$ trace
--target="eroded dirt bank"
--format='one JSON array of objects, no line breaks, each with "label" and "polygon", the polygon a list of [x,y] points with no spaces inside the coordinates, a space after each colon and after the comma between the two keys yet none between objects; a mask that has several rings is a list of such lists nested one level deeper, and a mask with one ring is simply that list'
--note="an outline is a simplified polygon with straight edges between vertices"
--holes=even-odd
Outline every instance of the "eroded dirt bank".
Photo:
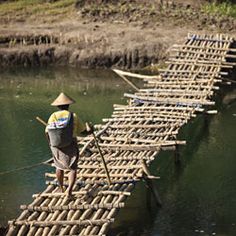
[{"label": "eroded dirt bank", "polygon": [[[102,23],[98,22],[94,23],[82,24],[77,23],[72,26],[69,22],[63,24],[62,28],[50,30],[40,29],[27,29],[20,32],[18,30],[11,33],[12,37],[5,41],[5,47],[0,48],[0,65],[3,67],[16,65],[27,66],[33,66],[50,64],[63,65],[69,64],[73,66],[88,67],[97,67],[108,68],[113,66],[123,68],[139,68],[162,61],[166,55],[166,49],[176,40],[176,34],[172,31],[168,31],[168,34],[163,34],[153,29],[146,29],[142,30],[135,26],[126,26],[122,23]],[[8,38],[9,30],[4,37]],[[67,28],[67,23],[70,30],[63,30]],[[34,35],[30,32],[34,30]]]},{"label": "eroded dirt bank", "polygon": [[195,1],[185,1],[185,4],[178,1],[162,1],[166,3],[161,5],[160,1],[153,1],[151,5],[148,1],[137,1],[139,0],[128,3],[124,1],[114,1],[108,4],[91,4],[90,1],[77,1],[76,8],[74,4],[70,15],[66,18],[54,20],[53,16],[48,16],[34,20],[23,16],[14,18],[1,17],[0,40],[0,67],[21,66],[62,65],[66,65],[95,68],[95,67],[104,68],[114,67],[127,69],[134,68],[142,68],[146,66],[164,61],[168,55],[168,48],[175,43],[181,43],[188,32],[201,33],[208,32],[212,33],[223,32],[235,34],[236,22],[234,19],[214,16],[209,16],[199,10],[199,3],[197,6]]}]

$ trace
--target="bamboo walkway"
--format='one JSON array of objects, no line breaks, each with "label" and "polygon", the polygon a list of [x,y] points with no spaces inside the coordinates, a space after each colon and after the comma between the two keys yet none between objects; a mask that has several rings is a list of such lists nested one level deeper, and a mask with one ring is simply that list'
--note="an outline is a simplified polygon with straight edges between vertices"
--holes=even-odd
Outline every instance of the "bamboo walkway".
[{"label": "bamboo walkway", "polygon": [[[225,77],[230,69],[235,65],[236,49],[232,49],[234,39],[226,35],[220,34],[216,35],[189,35],[183,45],[173,45],[167,68],[161,71],[159,75],[153,76],[139,75],[121,71],[115,70],[125,81],[129,75],[145,81],[144,88],[140,89],[128,81],[137,91],[133,94],[124,94],[129,100],[128,105],[114,105],[114,110],[111,118],[103,119],[103,124],[96,126],[99,144],[106,161],[112,183],[108,184],[106,174],[102,164],[100,155],[92,136],[77,139],[83,146],[80,151],[79,167],[77,181],[73,191],[74,199],[69,199],[63,194],[57,192],[58,188],[54,173],[46,173],[48,187],[41,193],[33,195],[33,203],[21,206],[22,212],[17,219],[9,222],[8,236],[19,235],[39,236],[56,235],[86,235],[93,236],[106,234],[119,209],[124,207],[126,199],[131,193],[137,182],[144,178],[151,187],[153,179],[159,179],[149,173],[148,166],[157,157],[160,150],[175,150],[179,145],[183,145],[187,142],[176,139],[180,128],[199,112],[214,114],[216,110],[205,110],[207,105],[211,107],[215,104],[212,100],[215,90],[219,90],[218,83],[230,83]],[[65,174],[66,182],[69,174]]]}]

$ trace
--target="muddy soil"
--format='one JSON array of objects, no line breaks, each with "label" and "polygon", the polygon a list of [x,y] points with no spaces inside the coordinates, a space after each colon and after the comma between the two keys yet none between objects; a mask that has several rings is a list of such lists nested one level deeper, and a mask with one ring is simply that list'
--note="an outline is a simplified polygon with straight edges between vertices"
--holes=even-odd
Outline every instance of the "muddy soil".
[{"label": "muddy soil", "polygon": [[188,32],[196,34],[199,33],[227,33],[232,35],[236,35],[236,20],[230,18],[206,15],[199,7],[203,1],[162,1],[166,4],[160,4],[161,1],[152,1],[152,4],[147,3],[151,1],[136,1],[125,2],[127,1],[115,1],[115,3],[96,5],[88,2],[78,1],[70,18],[50,23],[52,16],[48,16],[48,23],[46,19],[38,19],[37,23],[26,19],[19,22],[12,20],[0,19],[1,24],[0,29],[0,67],[21,66],[68,65],[80,67],[99,68],[110,68],[137,69],[165,61],[168,56],[168,50],[173,44],[182,43]]}]

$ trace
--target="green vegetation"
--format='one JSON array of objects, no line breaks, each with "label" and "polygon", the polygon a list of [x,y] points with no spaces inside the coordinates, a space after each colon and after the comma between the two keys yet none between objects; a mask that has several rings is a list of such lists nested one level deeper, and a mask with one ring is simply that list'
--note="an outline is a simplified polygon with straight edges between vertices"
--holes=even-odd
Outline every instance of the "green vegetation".
[{"label": "green vegetation", "polygon": [[[8,1],[0,4],[0,19],[8,21],[12,19],[13,20],[26,20],[26,18],[32,20],[40,18],[38,17],[49,16],[56,16],[60,17],[64,16],[65,17],[75,10],[74,6],[75,4],[75,0],[60,0],[53,2],[48,2],[44,0],[17,0],[13,1]],[[52,21],[54,20],[52,19],[48,19]]]},{"label": "green vegetation", "polygon": [[203,11],[209,14],[213,14],[217,15],[233,17],[236,18],[236,4],[234,4],[229,1],[225,1],[221,3],[217,3],[215,0],[214,2],[205,4],[203,7]]}]

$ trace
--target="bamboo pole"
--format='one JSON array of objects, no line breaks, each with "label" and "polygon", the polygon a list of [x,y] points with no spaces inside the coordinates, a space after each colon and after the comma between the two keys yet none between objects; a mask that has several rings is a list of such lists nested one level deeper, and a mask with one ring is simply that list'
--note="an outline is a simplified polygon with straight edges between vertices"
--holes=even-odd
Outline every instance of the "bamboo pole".
[{"label": "bamboo pole", "polygon": [[[32,196],[33,198],[44,197],[52,197],[50,198],[55,197],[53,198],[58,197],[66,197],[66,193],[63,193],[58,192],[54,193],[45,193],[33,194]],[[84,195],[88,193],[87,191],[79,191],[75,192],[72,192],[72,195]],[[55,174],[51,174],[55,177],[57,177],[53,175]]]},{"label": "bamboo pole", "polygon": [[[107,174],[97,173],[77,173],[78,177],[93,178],[93,177],[102,178],[106,178],[107,176]],[[110,179],[111,181],[111,177],[116,177],[125,178],[134,177],[136,176],[132,173],[120,174],[114,173],[116,174],[110,174]],[[47,195],[41,195],[41,196],[46,197],[58,197],[64,196],[66,195],[55,194],[54,196],[49,194]],[[55,178],[56,176],[56,174],[52,173],[45,173],[45,177]],[[77,193],[74,193],[74,195],[80,195],[87,194],[87,191],[81,191]],[[35,197],[40,196],[40,194],[38,195],[33,195],[33,197]],[[67,173],[64,177],[64,178],[68,178],[68,177]]]},{"label": "bamboo pole", "polygon": [[[190,49],[192,48],[179,50],[175,48],[171,48],[170,54],[172,52],[176,52],[181,53],[184,55],[179,55],[172,58],[185,58],[185,53],[187,52],[193,55],[198,55],[200,54],[206,56],[218,56],[222,58],[236,58],[236,55],[230,54],[226,54],[225,56],[224,52],[229,52],[231,51],[224,50],[219,53],[215,52],[206,52],[206,54],[203,53],[199,51],[194,50]],[[205,50],[207,50],[206,48]]]},{"label": "bamboo pole", "polygon": [[95,144],[101,157],[102,162],[104,167],[107,178],[108,184],[110,185],[112,184],[109,173],[104,157],[100,148],[99,144],[95,135],[93,131],[92,130],[93,139],[94,137]]},{"label": "bamboo pole", "polygon": [[[80,156],[82,155],[89,146],[90,145],[91,145],[94,140],[95,143],[95,139],[92,139],[90,140],[84,145],[79,154],[80,154]],[[102,130],[101,130],[97,133],[95,134],[96,138],[103,134],[105,131],[106,133],[106,131],[109,127],[110,123],[107,123],[106,126],[104,126]]]},{"label": "bamboo pole", "polygon": [[139,91],[139,88],[124,76],[121,74],[116,72],[118,71],[116,70],[112,70],[119,75],[123,80],[127,83],[134,89],[137,91]]},{"label": "bamboo pole", "polygon": [[146,125],[140,124],[118,124],[110,125],[110,127],[115,129],[126,128],[137,128],[158,129],[172,127],[177,127],[177,128],[181,126],[181,125],[185,123],[179,123],[177,122],[172,124],[173,123],[160,124],[156,123],[158,124],[150,124]]},{"label": "bamboo pole", "polygon": [[226,48],[210,47],[195,46],[187,45],[178,45],[176,44],[171,47],[176,48],[184,48],[199,49],[209,49],[213,51],[214,50],[218,51],[231,52],[236,52],[236,49],[232,48]]},{"label": "bamboo pole", "polygon": [[135,73],[128,72],[116,69],[113,69],[113,71],[119,75],[127,76],[136,78],[141,79],[161,79],[161,76],[159,75],[143,75]]},{"label": "bamboo pole", "polygon": [[28,221],[24,220],[20,221],[9,221],[8,223],[11,225],[23,225],[34,226],[38,226],[42,227],[56,225],[78,225],[82,226],[87,225],[102,225],[108,222],[112,223],[113,221],[114,223],[114,219],[104,219],[102,220],[79,220],[69,221],[65,220],[61,221]]},{"label": "bamboo pole", "polygon": [[[58,210],[60,211],[65,210],[80,210],[93,209],[97,210],[98,209],[107,209],[118,208],[122,208],[126,205],[123,203],[109,203],[105,204],[92,204],[75,205],[57,206],[31,206],[23,205],[19,207],[23,210],[35,211],[39,211],[44,212],[42,211],[51,212]],[[129,193],[128,197],[130,195]]]},{"label": "bamboo pole", "polygon": [[125,93],[124,96],[130,98],[137,99],[145,101],[145,100],[148,101],[155,102],[161,104],[180,104],[192,106],[207,105],[215,105],[215,102],[206,100],[196,99],[186,99],[168,98],[157,98],[153,96],[140,96],[132,94]]},{"label": "bamboo pole", "polygon": [[47,123],[39,117],[36,117],[36,121],[37,120],[44,125],[47,126]]}]

